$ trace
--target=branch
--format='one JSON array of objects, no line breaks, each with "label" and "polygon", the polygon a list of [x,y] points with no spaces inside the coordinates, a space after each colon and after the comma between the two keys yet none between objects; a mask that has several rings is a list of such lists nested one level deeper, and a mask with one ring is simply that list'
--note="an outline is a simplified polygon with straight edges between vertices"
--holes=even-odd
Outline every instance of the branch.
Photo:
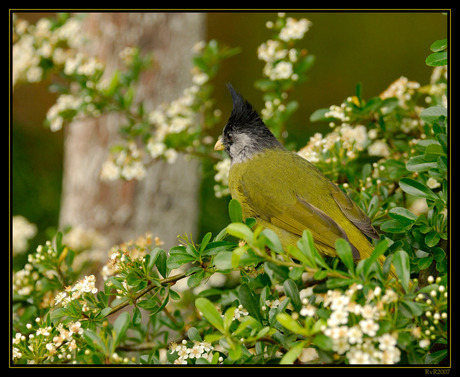
[{"label": "branch", "polygon": [[[179,280],[185,277],[186,277],[186,272],[182,272],[182,273],[163,279],[159,281],[160,285],[165,286],[171,283],[174,283]],[[151,290],[156,287],[158,287],[158,283],[150,283],[135,296],[133,301],[136,301]],[[112,308],[111,312],[107,314],[104,318],[106,318],[111,315],[125,307],[129,305],[130,301],[131,300],[127,300],[122,303]]]}]

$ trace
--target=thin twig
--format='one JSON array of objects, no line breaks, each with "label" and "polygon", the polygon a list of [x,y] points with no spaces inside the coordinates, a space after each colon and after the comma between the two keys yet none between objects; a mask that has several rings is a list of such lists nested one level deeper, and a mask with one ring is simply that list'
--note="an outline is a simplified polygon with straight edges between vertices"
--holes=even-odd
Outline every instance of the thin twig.
[{"label": "thin twig", "polygon": [[[182,273],[163,279],[159,281],[159,284],[163,286],[173,283],[185,277],[186,277],[186,272],[182,272]],[[156,287],[158,287],[158,282],[154,283],[150,283],[136,295],[133,300],[134,302],[136,301],[151,290]],[[111,315],[125,307],[129,305],[131,301],[132,300],[127,300],[112,308],[111,312],[106,315],[105,318]]]}]

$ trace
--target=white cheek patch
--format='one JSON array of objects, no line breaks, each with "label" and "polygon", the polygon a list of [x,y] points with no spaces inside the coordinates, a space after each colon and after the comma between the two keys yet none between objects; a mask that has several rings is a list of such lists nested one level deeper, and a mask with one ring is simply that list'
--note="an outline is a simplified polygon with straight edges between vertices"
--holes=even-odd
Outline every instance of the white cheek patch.
[{"label": "white cheek patch", "polygon": [[235,139],[233,143],[230,147],[230,154],[232,157],[232,164],[242,162],[246,160],[251,158],[254,154],[258,152],[257,146],[255,144],[253,139],[246,134],[242,133],[240,134],[235,134],[234,137]]}]

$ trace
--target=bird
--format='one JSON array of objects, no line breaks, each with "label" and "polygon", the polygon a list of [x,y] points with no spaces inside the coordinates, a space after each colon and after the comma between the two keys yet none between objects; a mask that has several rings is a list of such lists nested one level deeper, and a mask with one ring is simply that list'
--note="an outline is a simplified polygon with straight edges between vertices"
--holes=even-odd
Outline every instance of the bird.
[{"label": "bird", "polygon": [[[290,245],[295,246],[305,230],[310,230],[317,250],[328,256],[336,256],[335,243],[337,239],[345,239],[350,245],[354,262],[369,257],[375,248],[368,238],[377,240],[381,237],[365,213],[351,198],[309,161],[296,153],[286,149],[265,124],[255,109],[231,84],[226,84],[232,97],[233,109],[221,135],[214,147],[215,151],[225,150],[231,161],[228,183],[232,198],[238,200],[242,208],[243,218],[253,218],[265,228],[271,229],[279,238],[285,251]],[[379,262],[382,266],[386,257],[380,256]],[[395,277],[395,268],[391,266],[390,273]]]}]

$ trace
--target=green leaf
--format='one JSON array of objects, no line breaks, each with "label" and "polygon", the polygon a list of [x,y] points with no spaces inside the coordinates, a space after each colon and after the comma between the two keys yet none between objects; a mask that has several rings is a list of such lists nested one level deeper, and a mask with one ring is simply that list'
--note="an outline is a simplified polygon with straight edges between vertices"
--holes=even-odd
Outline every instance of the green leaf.
[{"label": "green leaf", "polygon": [[260,79],[255,81],[254,86],[258,89],[265,92],[266,91],[276,89],[277,83],[271,80],[267,79]]},{"label": "green leaf", "polygon": [[424,312],[424,308],[421,304],[408,300],[402,300],[401,302],[400,300],[398,307],[404,316],[408,318],[412,318],[421,316]]},{"label": "green leaf", "polygon": [[280,365],[292,364],[295,362],[302,352],[303,348],[305,344],[305,341],[300,341],[290,348],[288,352],[285,353],[280,361]]},{"label": "green leaf", "polygon": [[331,338],[328,336],[323,334],[319,334],[313,338],[312,343],[321,349],[325,351],[332,351],[332,347],[333,343]]},{"label": "green leaf", "polygon": [[57,255],[59,256],[64,249],[64,245],[62,243],[63,233],[58,231],[55,237],[55,242]]},{"label": "green leaf", "polygon": [[176,269],[185,264],[195,261],[195,258],[187,254],[173,254],[175,255],[170,255],[168,259],[167,260],[167,267],[170,269]]},{"label": "green leaf", "polygon": [[277,235],[273,230],[269,229],[264,229],[261,233],[261,234],[266,240],[266,244],[270,249],[271,250],[277,253],[284,253],[284,251],[280,240]]},{"label": "green leaf", "polygon": [[120,71],[119,70],[115,70],[111,79],[109,85],[105,86],[103,90],[104,94],[108,97],[112,97],[114,94],[118,86],[119,82],[120,75]]},{"label": "green leaf", "polygon": [[247,283],[243,283],[238,290],[238,297],[240,301],[244,308],[248,311],[250,315],[256,319],[261,322],[262,319],[259,308],[258,303]]},{"label": "green leaf", "polygon": [[409,225],[413,223],[417,220],[417,216],[407,209],[402,207],[394,207],[396,208],[392,208],[389,212],[389,216],[395,219],[404,224]]},{"label": "green leaf", "polygon": [[380,207],[379,201],[379,197],[377,195],[373,195],[373,196],[369,203],[367,210],[368,217],[372,219],[377,213]]},{"label": "green leaf", "polygon": [[91,329],[85,329],[83,333],[83,337],[84,337],[88,344],[94,348],[106,353],[106,347],[104,342],[102,338]]},{"label": "green leaf", "polygon": [[[291,245],[288,245],[287,251],[289,255],[298,260],[304,264],[310,267],[314,267],[312,263],[314,263],[313,258],[312,259],[308,259],[302,251],[298,248]],[[306,241],[302,241],[300,238],[298,242],[297,240],[297,245],[304,243]]]},{"label": "green leaf", "polygon": [[142,281],[139,276],[135,271],[130,271],[126,278],[126,280],[127,284],[134,287],[137,287]]},{"label": "green leaf", "polygon": [[200,252],[200,256],[203,251],[204,251],[210,240],[212,236],[212,233],[210,232],[208,232],[203,238],[201,243],[200,245],[199,254]]},{"label": "green leaf", "polygon": [[302,305],[298,288],[294,281],[290,279],[288,279],[284,281],[283,285],[284,291],[286,294],[290,299],[293,306],[296,311],[299,311],[301,306]]},{"label": "green leaf", "polygon": [[335,245],[336,250],[338,255],[340,259],[345,265],[350,272],[354,273],[354,265],[352,251],[349,243],[345,240],[341,238],[336,240]]},{"label": "green leaf", "polygon": [[247,328],[249,327],[257,330],[262,329],[262,326],[259,321],[258,321],[254,318],[253,317],[248,315],[243,318],[240,322],[237,329],[232,333],[233,337],[241,333]]},{"label": "green leaf", "polygon": [[195,300],[195,305],[197,308],[210,323],[210,324],[218,330],[223,334],[225,333],[223,325],[223,320],[221,315],[216,309],[212,303],[212,302],[205,298],[200,297]]},{"label": "green leaf", "polygon": [[248,242],[252,242],[253,240],[253,233],[251,229],[246,225],[242,223],[232,223],[227,226],[227,233],[233,236],[246,241]]},{"label": "green leaf", "polygon": [[418,268],[421,270],[427,269],[431,264],[433,260],[433,258],[432,256],[428,256],[426,257],[420,258],[417,263]]},{"label": "green leaf", "polygon": [[242,346],[238,343],[236,343],[232,342],[230,346],[232,347],[228,350],[229,358],[236,361],[237,360],[241,357],[242,353]]},{"label": "green leaf", "polygon": [[219,270],[230,270],[233,268],[232,261],[232,257],[233,253],[232,252],[222,251],[215,256],[214,261],[214,266]]},{"label": "green leaf", "polygon": [[435,231],[432,231],[425,235],[425,244],[426,242],[427,246],[432,247],[436,246],[440,240],[440,235],[439,233]]},{"label": "green leaf", "polygon": [[114,323],[113,328],[113,332],[114,342],[115,346],[119,345],[127,330],[129,326],[130,322],[130,314],[127,312],[122,312],[117,318]]},{"label": "green leaf", "polygon": [[447,110],[444,106],[436,105],[438,106],[433,106],[425,109],[421,112],[420,116],[422,120],[426,122],[431,123],[435,121],[439,118],[442,117],[446,117],[447,119]]},{"label": "green leaf", "polygon": [[224,315],[223,321],[223,325],[225,332],[229,332],[230,331],[230,327],[233,321],[234,316],[236,307],[231,307],[227,309]]},{"label": "green leaf", "polygon": [[[59,319],[68,315],[68,310],[65,308],[56,308],[51,311],[51,321],[54,322],[60,322]],[[110,310],[108,311],[111,311],[111,308],[109,308]],[[31,305],[30,307],[32,307]]]},{"label": "green leaf", "polygon": [[319,109],[315,111],[311,114],[310,119],[311,122],[322,121],[329,119],[329,118],[324,115],[329,112],[330,112],[330,109],[328,108],[322,108],[324,109]]},{"label": "green leaf", "polygon": [[191,244],[187,244],[185,248],[186,252],[191,256],[195,258],[194,259],[198,258],[199,255],[194,245]]},{"label": "green leaf", "polygon": [[205,273],[204,269],[200,269],[199,271],[188,278],[187,283],[187,284],[189,288],[193,288],[199,285],[203,279],[205,275]]},{"label": "green leaf", "polygon": [[439,143],[433,143],[429,145],[428,145],[425,150],[425,156],[428,161],[436,161],[438,157],[442,156],[446,156],[446,152],[442,145]]},{"label": "green leaf", "polygon": [[446,256],[446,254],[444,250],[438,247],[436,247],[433,251],[434,257],[437,262],[441,262]]},{"label": "green leaf", "polygon": [[202,251],[201,252],[201,256],[206,256],[215,255],[221,252],[226,251],[230,251],[234,248],[235,244],[234,242],[226,241],[212,241],[207,244],[206,248]]},{"label": "green leaf", "polygon": [[306,241],[305,245],[306,245],[309,251],[313,257],[315,261],[315,264],[319,265],[324,268],[328,268],[327,264],[316,249],[311,231],[307,230],[304,230],[302,235],[302,239]]},{"label": "green leaf", "polygon": [[233,250],[231,260],[231,267],[233,268],[237,268],[239,265],[241,257],[245,252],[247,250],[243,247],[238,247]]},{"label": "green leaf", "polygon": [[425,362],[428,364],[439,364],[447,355],[447,349],[443,349],[429,354],[426,356]]},{"label": "green leaf", "polygon": [[428,199],[434,200],[439,199],[437,195],[425,185],[419,182],[409,178],[402,178],[399,183],[402,190],[408,194],[412,195],[416,197],[422,197]]},{"label": "green leaf", "polygon": [[133,326],[137,327],[140,326],[140,325],[142,321],[142,315],[140,310],[137,305],[133,309],[133,315],[132,322]]},{"label": "green leaf", "polygon": [[372,266],[379,258],[379,257],[383,255],[388,248],[389,246],[389,239],[385,239],[380,241],[374,249],[371,255],[365,261],[363,267],[363,272],[365,277],[367,277]]},{"label": "green leaf", "polygon": [[401,233],[407,230],[407,229],[410,225],[411,224],[407,225],[402,223],[398,220],[387,220],[381,224],[380,228],[383,232],[392,233]]},{"label": "green leaf", "polygon": [[242,223],[243,221],[241,204],[235,199],[231,199],[228,206],[229,214],[230,218],[233,223]]},{"label": "green leaf", "polygon": [[350,285],[356,282],[356,280],[352,279],[335,278],[331,278],[327,280],[326,285],[329,289],[334,289],[339,288]]},{"label": "green leaf", "polygon": [[447,39],[441,39],[443,40],[438,40],[432,43],[431,47],[430,45],[430,50],[434,52],[438,52],[443,50],[447,48],[448,44],[447,43]]},{"label": "green leaf", "polygon": [[427,170],[438,167],[437,166],[437,162],[429,161],[427,161],[427,159],[425,155],[418,155],[420,156],[415,156],[409,159],[406,165],[407,170],[417,172],[427,171]]},{"label": "green leaf", "polygon": [[202,339],[199,332],[195,327],[191,327],[188,331],[187,334],[188,338],[193,341],[201,342],[202,340]]},{"label": "green leaf", "polygon": [[289,315],[285,313],[279,313],[276,317],[277,321],[284,327],[290,331],[296,334],[308,336],[308,331]]},{"label": "green leaf", "polygon": [[288,249],[289,254],[293,256],[294,258],[299,260],[306,265],[310,267],[316,268],[316,263],[314,259],[313,255],[307,241],[303,238],[300,238],[297,243],[297,248],[290,246]]},{"label": "green leaf", "polygon": [[163,299],[160,304],[161,305],[156,305],[156,306],[149,310],[149,316],[152,316],[159,312],[163,310],[169,301],[169,296],[170,298],[169,291],[169,286],[166,286],[166,291],[164,295]]},{"label": "green leaf", "polygon": [[396,274],[401,281],[403,287],[407,292],[409,287],[410,269],[410,263],[408,254],[404,250],[400,249],[394,254],[393,261],[396,270]]},{"label": "green leaf", "polygon": [[[157,250],[154,256],[155,262],[155,264],[159,272],[163,278],[167,278],[167,259],[166,252],[162,249],[158,249],[160,250]],[[152,252],[151,254],[151,259],[152,257]]]},{"label": "green leaf", "polygon": [[433,67],[447,65],[447,51],[443,51],[441,52],[436,52],[431,54],[426,58],[425,63],[428,65]]}]

